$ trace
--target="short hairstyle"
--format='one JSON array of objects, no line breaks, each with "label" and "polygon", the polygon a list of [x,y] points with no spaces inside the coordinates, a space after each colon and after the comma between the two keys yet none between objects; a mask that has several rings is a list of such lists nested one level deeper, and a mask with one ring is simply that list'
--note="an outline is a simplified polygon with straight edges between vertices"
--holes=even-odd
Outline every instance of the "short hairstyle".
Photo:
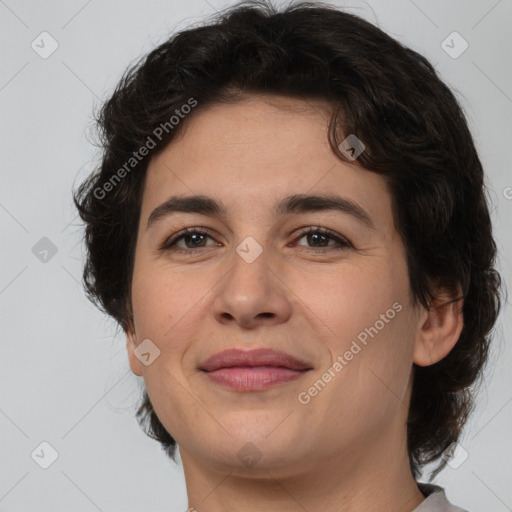
[{"label": "short hairstyle", "polygon": [[[96,118],[102,145],[101,165],[73,192],[74,202],[84,223],[87,257],[82,276],[88,298],[113,318],[126,333],[133,329],[131,282],[141,203],[149,157],[133,163],[134,152],[152,143],[151,157],[171,142],[193,116],[209,105],[241,101],[253,95],[274,94],[305,100],[325,100],[332,114],[326,135],[333,150],[341,160],[352,161],[338,146],[348,134],[355,134],[366,148],[356,161],[363,169],[380,174],[390,189],[395,227],[404,243],[413,302],[429,308],[438,285],[453,290],[460,284],[463,297],[463,330],[453,350],[438,363],[424,367],[413,365],[413,386],[407,422],[407,443],[411,472],[417,480],[424,465],[441,459],[430,480],[447,465],[443,452],[458,439],[475,402],[475,384],[479,383],[487,360],[492,331],[500,309],[501,276],[494,267],[496,255],[482,166],[464,115],[453,93],[440,79],[430,62],[365,20],[321,2],[300,2],[278,9],[267,1],[245,1],[221,12],[204,24],[178,32],[126,71],[109,100],[103,104]],[[176,442],[158,419],[145,389],[136,418],[149,436],[157,440],[174,461]]]}]

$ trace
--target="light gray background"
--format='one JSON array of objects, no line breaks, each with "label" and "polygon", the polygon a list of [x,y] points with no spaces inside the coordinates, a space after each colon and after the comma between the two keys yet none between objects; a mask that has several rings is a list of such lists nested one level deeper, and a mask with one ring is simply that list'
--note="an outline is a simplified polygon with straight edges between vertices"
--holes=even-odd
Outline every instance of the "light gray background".
[{"label": "light gray background", "polygon": [[[139,397],[141,380],[129,372],[123,337],[115,334],[115,325],[88,303],[80,285],[82,259],[81,228],[71,201],[71,187],[80,183],[94,166],[95,150],[88,141],[92,109],[109,95],[125,67],[174,32],[233,2],[217,0],[162,1],[80,0],[64,1],[0,0],[0,59],[1,151],[0,223],[2,231],[0,278],[0,302],[2,337],[0,404],[0,511],[184,511],[187,505],[182,469],[167,459],[156,442],[143,435],[133,417]],[[512,0],[452,1],[401,0],[361,2],[330,2],[358,13],[430,59],[446,82],[456,90],[466,112],[487,174],[503,279],[510,281],[512,186],[510,163],[512,98],[511,43]],[[470,456],[458,469],[447,468],[435,481],[448,488],[449,499],[472,512],[504,512],[512,510],[512,442],[510,434],[512,415],[512,351],[510,347],[511,310],[506,305],[497,328],[493,351],[477,410],[461,443]],[[49,442],[59,453],[58,459],[45,471],[30,456],[43,440]],[[469,43],[469,47],[457,60],[447,55],[440,43],[455,30]],[[43,30],[49,32],[60,47],[44,60],[30,46]],[[44,263],[31,250],[42,237],[50,238],[58,252]]]}]

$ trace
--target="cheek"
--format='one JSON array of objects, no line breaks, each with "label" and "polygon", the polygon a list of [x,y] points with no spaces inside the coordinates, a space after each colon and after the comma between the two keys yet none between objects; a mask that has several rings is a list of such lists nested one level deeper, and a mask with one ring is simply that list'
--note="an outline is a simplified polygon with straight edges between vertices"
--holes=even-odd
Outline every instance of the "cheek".
[{"label": "cheek", "polygon": [[138,338],[142,337],[166,338],[182,318],[186,317],[187,313],[191,310],[199,298],[194,296],[194,292],[197,291],[196,295],[200,296],[200,290],[177,269],[170,269],[160,262],[155,261],[146,255],[142,255],[136,261],[134,268],[132,286],[131,290],[133,309]]},{"label": "cheek", "polygon": [[134,268],[132,287],[132,300],[136,335],[139,342],[148,338],[160,349],[160,355],[154,364],[143,368],[144,378],[147,382],[148,392],[152,381],[156,382],[160,379],[169,380],[166,370],[171,371],[174,377],[182,380],[183,362],[193,337],[204,318],[205,313],[204,300],[209,300],[205,293],[214,286],[214,280],[209,284],[205,281],[206,276],[187,274],[178,268],[170,269],[167,266],[149,261],[145,261],[141,258]]},{"label": "cheek", "polygon": [[358,389],[357,394],[367,394],[370,401],[374,398],[372,388],[378,385],[384,390],[387,386],[400,392],[407,382],[412,365],[413,339],[411,312],[409,302],[409,284],[405,262],[399,256],[394,259],[373,259],[371,265],[365,264],[343,268],[328,281],[324,280],[323,292],[316,295],[317,309],[321,314],[323,322],[329,326],[331,333],[325,340],[333,363],[342,359],[344,377],[337,382],[349,379],[353,390]]},{"label": "cheek", "polygon": [[142,367],[145,386],[156,413],[169,431],[186,432],[186,428],[181,419],[187,417],[186,412],[190,406],[190,395],[186,392],[182,364],[183,358],[186,353],[194,327],[194,307],[201,295],[195,297],[184,289],[185,279],[175,272],[163,268],[157,265],[143,265],[141,261],[134,268],[132,287],[132,300],[136,335],[139,342],[149,338],[159,349],[159,355],[150,365]]},{"label": "cheek", "polygon": [[[375,258],[369,262],[363,259],[354,263],[349,262],[341,268],[335,270],[329,269],[309,274],[307,278],[302,277],[297,283],[297,294],[304,298],[304,301],[331,330],[331,336],[339,340],[342,345],[346,340],[354,338],[366,328],[370,328],[378,321],[377,331],[390,331],[389,326],[396,323],[398,305],[393,308],[393,304],[398,303],[404,308],[404,302],[408,296],[407,277],[404,270],[390,262]],[[384,320],[380,319],[384,314]]]},{"label": "cheek", "polygon": [[143,338],[158,339],[172,327],[179,312],[175,308],[180,305],[172,302],[173,295],[165,283],[157,279],[153,279],[151,275],[147,274],[134,274],[134,280],[132,286],[132,297],[133,311],[138,341]]}]

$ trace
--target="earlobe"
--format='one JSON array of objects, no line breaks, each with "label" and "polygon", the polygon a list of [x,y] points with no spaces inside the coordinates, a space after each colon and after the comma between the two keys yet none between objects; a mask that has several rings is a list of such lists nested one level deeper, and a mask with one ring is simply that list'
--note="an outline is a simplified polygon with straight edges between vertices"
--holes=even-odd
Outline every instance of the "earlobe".
[{"label": "earlobe", "polygon": [[135,356],[134,351],[137,345],[136,340],[135,334],[126,333],[126,347],[128,355],[129,364],[131,369],[134,374],[138,376],[142,376],[142,364],[140,360]]},{"label": "earlobe", "polygon": [[435,299],[431,303],[425,319],[420,322],[418,330],[413,358],[414,363],[420,366],[429,366],[438,362],[448,355],[458,341],[463,328],[463,314],[462,310],[463,304],[462,291],[459,284],[456,290],[456,294],[442,294]]}]

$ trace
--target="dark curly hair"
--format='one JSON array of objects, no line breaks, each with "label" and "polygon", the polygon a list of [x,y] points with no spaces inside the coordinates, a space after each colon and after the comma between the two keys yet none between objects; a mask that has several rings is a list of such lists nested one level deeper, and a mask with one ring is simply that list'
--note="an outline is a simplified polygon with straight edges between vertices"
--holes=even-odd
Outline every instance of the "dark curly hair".
[{"label": "dark curly hair", "polygon": [[[461,285],[463,304],[463,329],[457,344],[444,359],[428,367],[413,366],[413,384],[407,427],[409,461],[413,477],[418,480],[423,465],[437,460],[450,445],[457,441],[474,404],[475,391],[488,356],[492,331],[501,307],[501,277],[494,267],[496,255],[482,166],[463,113],[455,97],[425,58],[363,19],[321,2],[293,3],[279,10],[267,1],[244,1],[216,15],[205,23],[177,33],[125,72],[113,95],[102,106],[97,118],[102,144],[102,164],[73,193],[73,200],[84,223],[87,254],[83,275],[87,296],[126,332],[133,332],[131,285],[135,245],[146,172],[150,158],[170,143],[194,114],[212,104],[238,101],[254,94],[277,94],[305,100],[323,99],[333,109],[327,135],[333,151],[344,161],[348,157],[337,147],[347,134],[355,134],[367,148],[356,160],[365,169],[382,175],[391,190],[395,226],[406,248],[409,279],[414,303],[429,308],[439,286],[454,290]],[[147,434],[158,441],[174,461],[176,442],[160,422],[145,391],[136,417]],[[142,147],[152,147],[149,157],[133,159]],[[190,111],[178,124],[169,122],[173,115]],[[443,456],[430,480],[447,465]],[[183,107],[195,103],[194,109]]]}]

